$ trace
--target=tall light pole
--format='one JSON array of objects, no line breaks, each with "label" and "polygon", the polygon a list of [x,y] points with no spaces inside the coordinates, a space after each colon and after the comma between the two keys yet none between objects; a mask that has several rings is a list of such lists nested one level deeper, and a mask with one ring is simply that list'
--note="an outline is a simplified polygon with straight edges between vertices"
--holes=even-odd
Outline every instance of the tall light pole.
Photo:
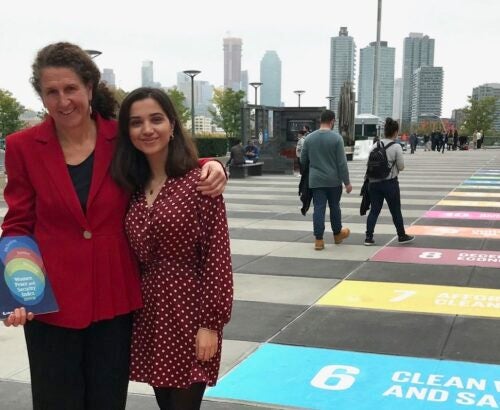
[{"label": "tall light pole", "polygon": [[254,120],[255,128],[255,139],[258,140],[258,128],[257,123],[258,125],[257,105],[257,89],[264,84],[261,82],[252,82],[248,84],[254,88],[255,95],[254,102],[255,122]]},{"label": "tall light pole", "polygon": [[198,70],[186,70],[182,72],[191,78],[191,119],[192,125],[191,129],[192,133],[192,138],[196,137],[195,136],[195,122],[194,101],[194,77],[202,72]]},{"label": "tall light pole", "polygon": [[300,104],[301,99],[301,95],[305,93],[305,90],[297,90],[293,91],[293,92],[298,95],[298,105],[299,109],[301,106],[301,102]]},{"label": "tall light pole", "polygon": [[329,103],[329,110],[333,111],[332,110],[332,101],[336,98],[333,96],[327,96],[326,98],[328,99]]}]

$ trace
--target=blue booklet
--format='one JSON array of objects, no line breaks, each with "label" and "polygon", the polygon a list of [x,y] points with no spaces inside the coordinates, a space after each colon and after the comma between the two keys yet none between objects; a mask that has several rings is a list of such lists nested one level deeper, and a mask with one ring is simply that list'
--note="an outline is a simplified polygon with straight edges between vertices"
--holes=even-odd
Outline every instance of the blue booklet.
[{"label": "blue booklet", "polygon": [[0,278],[0,319],[7,317],[15,308],[25,307],[27,311],[37,314],[49,313],[58,311],[58,305],[55,299],[53,291],[46,274],[39,248],[34,240],[27,236],[3,237],[0,241],[0,265],[2,274]]}]

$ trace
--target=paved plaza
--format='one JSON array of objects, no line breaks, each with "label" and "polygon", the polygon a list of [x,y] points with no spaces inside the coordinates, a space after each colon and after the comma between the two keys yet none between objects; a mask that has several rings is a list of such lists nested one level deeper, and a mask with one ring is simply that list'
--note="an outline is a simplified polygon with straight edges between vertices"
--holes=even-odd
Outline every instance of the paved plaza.
[{"label": "paved plaza", "polygon": [[[235,299],[232,318],[224,333],[223,358],[218,386],[208,390],[202,408],[206,410],[295,409],[342,410],[435,409],[450,410],[467,408],[498,409],[500,404],[500,149],[438,153],[418,151],[416,155],[405,154],[406,169],[400,176],[403,215],[410,234],[417,235],[412,244],[398,245],[388,208],[384,207],[375,230],[375,246],[363,247],[366,217],[359,215],[360,191],[365,169],[365,161],[349,162],[353,192],[342,197],[343,224],[351,229],[351,236],[340,245],[334,245],[330,226],[325,233],[326,250],[314,251],[312,231],[312,207],[305,218],[300,213],[297,176],[269,175],[230,181],[224,195],[228,212],[235,284]],[[21,329],[7,329],[0,325],[0,410],[27,410],[31,408],[28,363]],[[157,409],[151,388],[132,382],[127,410]]]}]

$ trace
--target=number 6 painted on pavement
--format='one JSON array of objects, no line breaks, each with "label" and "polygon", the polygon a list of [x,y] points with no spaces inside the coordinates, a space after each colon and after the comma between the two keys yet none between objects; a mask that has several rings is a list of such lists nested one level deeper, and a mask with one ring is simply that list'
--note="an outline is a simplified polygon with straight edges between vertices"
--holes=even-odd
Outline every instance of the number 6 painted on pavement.
[{"label": "number 6 painted on pavement", "polygon": [[[322,368],[310,382],[313,387],[328,390],[348,390],[354,383],[356,379],[352,376],[359,374],[360,370],[356,367],[340,365],[330,365]],[[331,379],[336,380],[336,384],[327,384]]]}]

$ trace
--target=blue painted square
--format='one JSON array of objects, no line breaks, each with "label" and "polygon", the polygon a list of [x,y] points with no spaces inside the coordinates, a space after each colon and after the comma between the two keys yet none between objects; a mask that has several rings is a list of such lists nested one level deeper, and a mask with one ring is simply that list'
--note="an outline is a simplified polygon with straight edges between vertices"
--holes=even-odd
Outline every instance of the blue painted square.
[{"label": "blue painted square", "polygon": [[261,347],[222,379],[217,386],[207,391],[207,397],[322,410],[391,410],[395,409],[414,410],[448,410],[469,408],[494,409],[500,408],[500,366],[383,355],[313,348],[266,344]]}]

